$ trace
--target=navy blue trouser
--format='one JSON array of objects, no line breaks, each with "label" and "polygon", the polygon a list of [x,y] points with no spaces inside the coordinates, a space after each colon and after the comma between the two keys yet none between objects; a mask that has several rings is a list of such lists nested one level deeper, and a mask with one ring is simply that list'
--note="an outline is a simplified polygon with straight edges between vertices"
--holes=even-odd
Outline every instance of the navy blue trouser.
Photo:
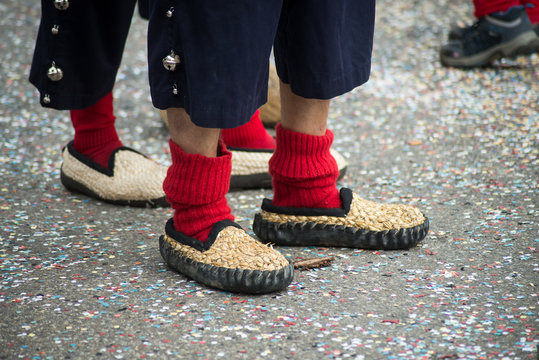
[{"label": "navy blue trouser", "polygon": [[[375,4],[375,0],[200,0],[194,1],[172,0],[150,0],[150,21],[148,34],[150,83],[153,105],[159,108],[184,107],[194,123],[202,127],[225,128],[236,127],[248,121],[251,115],[266,102],[269,60],[271,49],[273,43],[278,74],[282,81],[289,84],[294,93],[307,98],[328,99],[344,93],[367,81],[370,73]],[[180,60],[174,70],[167,70],[163,65],[163,59],[172,53]]]},{"label": "navy blue trouser", "polygon": [[[195,123],[201,127],[232,128],[247,122],[255,111],[266,101],[270,51],[273,45],[278,74],[282,81],[290,85],[294,93],[307,98],[328,99],[344,93],[364,83],[369,78],[374,24],[375,0],[195,0],[150,0],[148,40],[150,85],[153,104],[159,108],[184,107]],[[59,109],[76,109],[90,106],[111,91],[120,62],[136,0],[109,1],[105,0],[71,1],[67,10],[56,9],[52,0],[42,0],[42,18],[29,80],[40,90],[42,105]],[[52,66],[62,70],[62,78],[47,75]]]},{"label": "navy blue trouser", "polygon": [[[56,9],[53,0],[42,0],[42,14],[30,74],[30,82],[40,91],[40,101],[42,105],[60,110],[82,109],[91,106],[112,90],[121,60],[135,6],[137,0],[122,0],[118,1],[102,0],[79,0],[69,1],[69,6],[65,9]],[[63,73],[61,79],[49,78],[48,73],[53,65]]]}]

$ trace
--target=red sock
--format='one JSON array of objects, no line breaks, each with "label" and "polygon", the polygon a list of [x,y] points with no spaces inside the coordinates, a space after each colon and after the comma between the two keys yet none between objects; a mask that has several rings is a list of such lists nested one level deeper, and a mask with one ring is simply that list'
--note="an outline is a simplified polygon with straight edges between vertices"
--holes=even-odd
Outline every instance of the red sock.
[{"label": "red sock", "polygon": [[169,168],[163,186],[167,200],[175,211],[173,216],[175,229],[187,236],[193,237],[205,242],[214,223],[227,219],[233,222],[234,218],[228,205],[225,195],[228,191],[231,171],[231,155],[221,141],[218,157],[212,158],[194,154],[186,154],[177,144],[170,140],[169,144],[171,152],[172,164]]},{"label": "red sock", "polygon": [[277,147],[269,163],[269,171],[272,176],[274,193],[273,204],[277,206],[317,208],[336,208],[341,207],[341,202],[339,192],[336,186],[336,182],[339,172],[337,164],[330,152],[330,148],[333,141],[333,133],[328,129],[323,137],[299,133],[283,128],[279,123],[276,128],[277,140]]},{"label": "red sock", "polygon": [[511,7],[520,5],[520,0],[473,0],[475,9],[474,14],[475,18],[480,18],[490,14],[494,12],[503,12],[507,11]]},{"label": "red sock", "polygon": [[275,149],[275,140],[265,129],[259,115],[261,110],[257,110],[248,123],[235,128],[222,130],[222,138],[226,145],[232,147],[255,149],[264,149],[271,150]]},{"label": "red sock", "polygon": [[74,148],[79,152],[105,168],[108,168],[108,161],[111,154],[114,150],[123,145],[118,136],[115,127],[115,117],[113,113],[113,100],[112,91],[95,104],[87,108],[80,110],[71,110],[70,113],[73,126],[75,131],[74,142]]},{"label": "red sock", "polygon": [[532,7],[526,7],[526,10],[531,23],[535,24],[539,23],[539,0],[521,0],[521,5],[531,4],[534,6]]}]

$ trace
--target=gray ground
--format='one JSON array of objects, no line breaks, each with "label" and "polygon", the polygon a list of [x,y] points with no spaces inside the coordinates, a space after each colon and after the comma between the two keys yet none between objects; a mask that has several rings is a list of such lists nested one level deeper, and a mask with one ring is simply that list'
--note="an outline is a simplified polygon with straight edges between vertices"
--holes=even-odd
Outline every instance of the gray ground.
[{"label": "gray ground", "polygon": [[[503,62],[494,68],[464,71],[440,67],[437,54],[452,21],[472,19],[469,1],[379,1],[372,79],[368,84],[334,101],[329,123],[336,137],[334,146],[349,159],[349,172],[340,185],[351,187],[364,197],[384,202],[417,204],[431,219],[431,232],[419,247],[405,251],[386,252],[325,248],[279,248],[290,259],[332,255],[337,259],[329,267],[296,273],[294,282],[281,293],[259,296],[232,294],[206,288],[166,268],[159,254],[156,242],[172,212],[167,209],[140,209],[108,205],[65,190],[59,182],[60,149],[73,136],[67,113],[41,109],[36,92],[27,80],[40,13],[38,1],[5,1],[0,4],[0,52],[2,59],[0,99],[0,129],[3,139],[0,154],[0,359],[149,358],[234,358],[481,359],[537,359],[538,329],[538,242],[537,219],[539,55]],[[145,21],[135,18],[115,92],[118,129],[125,144],[140,149],[166,165],[168,161],[167,133],[149,102],[145,47]],[[229,193],[228,198],[240,223],[250,231],[253,216],[268,190]]]}]

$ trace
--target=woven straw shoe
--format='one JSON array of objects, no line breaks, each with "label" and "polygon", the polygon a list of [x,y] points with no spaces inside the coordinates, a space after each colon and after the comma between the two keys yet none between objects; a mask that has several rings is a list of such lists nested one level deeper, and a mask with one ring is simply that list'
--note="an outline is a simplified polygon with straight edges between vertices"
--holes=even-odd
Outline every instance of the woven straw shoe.
[{"label": "woven straw shoe", "polygon": [[159,242],[161,255],[168,265],[177,271],[205,285],[227,291],[243,293],[267,293],[277,291],[287,287],[293,279],[293,265],[278,252],[271,247],[263,244],[251,237],[237,224],[229,220],[219,221],[213,226],[208,238],[205,242],[183,235],[174,228],[172,218],[167,223],[165,229],[165,235],[161,236]]},{"label": "woven straw shoe", "polygon": [[396,249],[406,249],[414,246],[426,236],[429,226],[429,221],[416,207],[404,205],[379,204],[371,201],[364,200],[347,188],[343,188],[340,193],[343,208],[326,209],[300,208],[290,208],[274,206],[269,199],[264,199],[261,212],[255,215],[253,227],[255,233],[262,241],[287,246],[325,246],[391,250]]},{"label": "woven straw shoe", "polygon": [[109,169],[104,168],[86,157],[75,150],[71,141],[63,150],[63,162],[61,168],[61,181],[66,188],[112,204],[136,206],[165,207],[169,206],[165,199],[165,195],[162,186],[166,176],[167,168],[156,163],[134,150],[126,147],[120,147],[112,153],[109,162]]}]

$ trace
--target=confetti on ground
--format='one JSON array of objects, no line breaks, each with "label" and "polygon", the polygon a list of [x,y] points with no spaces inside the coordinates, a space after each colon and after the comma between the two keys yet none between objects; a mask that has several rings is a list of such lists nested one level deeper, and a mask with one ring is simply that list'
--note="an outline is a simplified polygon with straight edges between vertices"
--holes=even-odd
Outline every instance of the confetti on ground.
[{"label": "confetti on ground", "polygon": [[[348,173],[339,185],[350,187],[366,198],[383,202],[415,204],[431,219],[431,232],[419,247],[400,252],[308,247],[301,248],[275,247],[290,259],[335,258],[331,265],[296,272],[294,281],[285,291],[261,296],[233,294],[206,288],[167,268],[159,254],[157,240],[172,213],[170,209],[138,209],[108,205],[65,190],[59,181],[60,153],[73,134],[67,113],[39,108],[37,93],[27,81],[40,11],[38,2],[26,0],[0,4],[1,50],[5,66],[0,76],[0,130],[3,141],[0,150],[0,359],[102,358],[107,359],[164,358],[237,359],[537,359],[539,274],[537,217],[539,152],[538,54],[503,61],[493,67],[465,71],[441,67],[437,56],[451,23],[472,21],[471,1],[379,1],[371,78],[367,84],[333,101],[329,124],[335,134],[334,147],[349,159]],[[168,164],[167,132],[150,103],[147,82],[145,32],[148,24],[136,16],[114,91],[118,130],[124,143],[146,153],[159,162]],[[238,221],[250,232],[253,216],[270,190],[256,190],[227,194]]]}]

